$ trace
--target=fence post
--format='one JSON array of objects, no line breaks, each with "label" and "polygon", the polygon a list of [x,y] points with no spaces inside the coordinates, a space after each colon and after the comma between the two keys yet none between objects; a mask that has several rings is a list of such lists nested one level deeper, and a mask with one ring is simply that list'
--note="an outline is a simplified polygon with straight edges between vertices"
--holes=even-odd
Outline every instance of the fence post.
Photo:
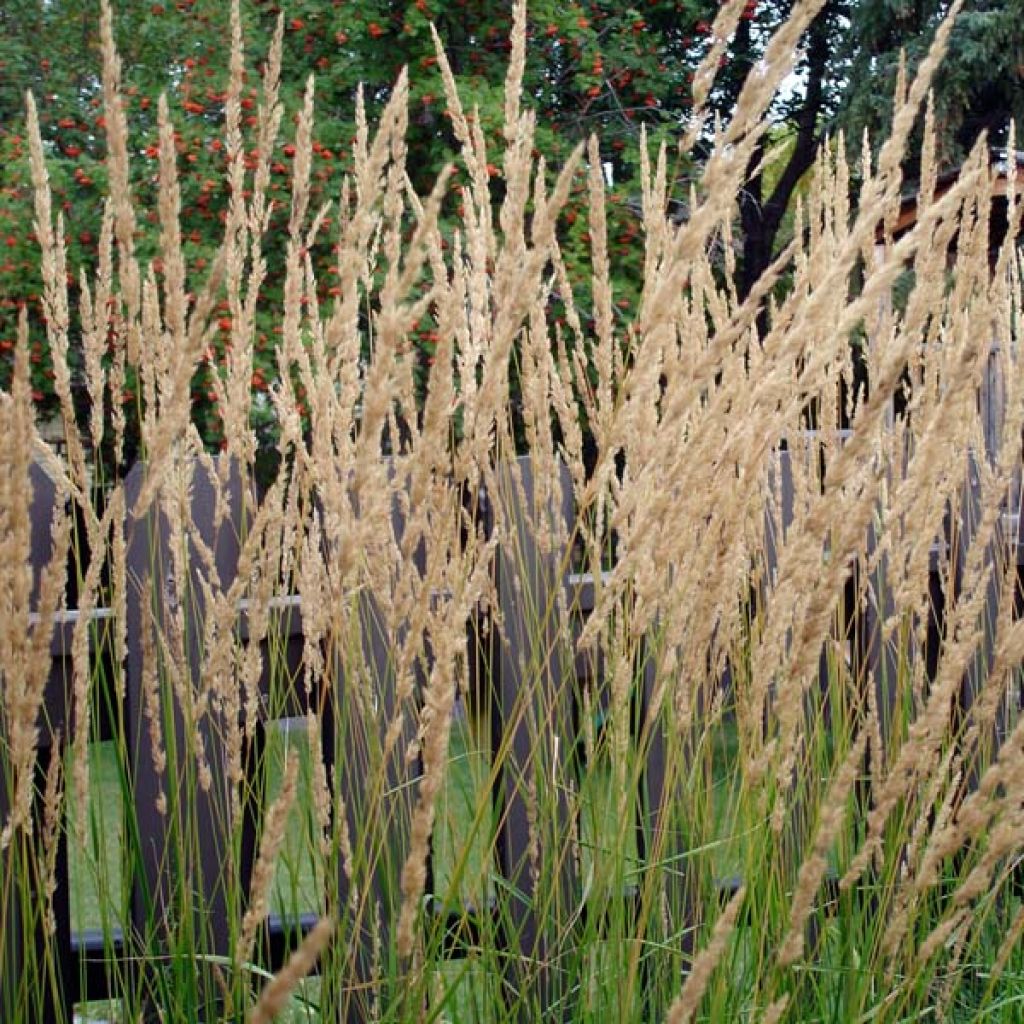
[{"label": "fence post", "polygon": [[[505,744],[500,767],[500,799],[497,850],[500,870],[506,883],[499,895],[499,930],[506,938],[509,968],[505,978],[506,996],[523,1020],[556,1019],[571,1016],[571,994],[559,973],[558,956],[571,941],[572,924],[578,912],[579,889],[568,796],[575,736],[573,713],[576,679],[561,600],[567,554],[566,542],[573,520],[571,483],[566,467],[560,462],[549,493],[543,495],[532,458],[524,457],[498,467],[495,477],[498,493],[488,495],[500,535],[496,570],[500,617],[496,638],[498,670],[497,709]],[[537,906],[535,880],[536,873],[557,877],[557,896],[549,906]],[[537,814],[537,800],[548,801]]]},{"label": "fence post", "polygon": [[[414,691],[406,703],[398,702],[396,648],[406,641],[405,626],[392,635],[380,598],[389,599],[364,587],[351,598],[350,634],[327,637],[329,689],[323,694],[320,728],[325,769],[334,777],[334,812],[338,814],[340,795],[348,837],[354,852],[352,863],[339,856],[336,875],[332,880],[337,899],[329,908],[339,922],[335,940],[345,952],[340,974],[323,977],[323,984],[335,990],[328,1002],[339,1006],[339,1020],[349,1024],[361,1024],[400,1002],[404,996],[394,940],[402,899],[399,880],[410,849],[411,823],[422,771],[421,757],[407,758],[416,738],[426,666],[418,661]],[[394,481],[400,470],[396,460],[387,460],[386,469],[391,486],[390,531],[395,544],[401,546],[405,530],[404,502],[397,493],[408,487],[407,480]],[[414,571],[425,572],[423,544],[412,555]],[[359,495],[351,490],[345,497],[361,515]],[[324,558],[330,558],[329,541],[325,541]],[[334,833],[340,834],[340,823],[335,822]]]},{"label": "fence post", "polygon": [[[38,727],[31,834],[24,838],[16,835],[7,849],[0,852],[0,914],[0,1014],[7,1015],[15,1004],[36,990],[40,1002],[25,1007],[44,1021],[69,1021],[78,992],[72,955],[67,840],[62,822],[56,835],[55,888],[52,899],[53,933],[48,929],[40,890],[35,894],[39,902],[34,922],[25,921],[15,887],[3,881],[23,856],[40,863],[43,855],[41,835],[43,813],[42,798],[46,777],[54,758],[61,759],[70,726],[69,697],[71,674],[71,629],[64,615],[54,624],[35,622],[34,629],[53,629],[50,645],[51,661]],[[57,502],[57,488],[39,464],[34,463],[29,467],[30,563],[32,574],[30,612],[37,613],[42,576],[52,559],[52,522]],[[7,770],[0,771],[0,829],[6,825],[12,806],[11,779]]]},{"label": "fence post", "polygon": [[[985,596],[980,613],[981,641],[969,662],[963,679],[955,713],[959,722],[965,721],[972,713],[984,688],[988,683],[995,653],[1003,574],[1007,566],[1007,560],[1013,557],[1001,514],[996,520],[994,529],[982,555],[984,574],[982,581]],[[960,498],[956,531],[953,539],[957,568],[956,579],[958,600],[964,570],[972,545],[978,543],[977,536],[983,513],[981,476],[978,462],[987,456],[971,451],[966,454],[967,472]],[[973,750],[963,750],[966,790],[975,788],[985,766],[995,755],[1000,736],[1005,728],[1006,699],[999,701],[989,728],[975,737]]]},{"label": "fence post", "polygon": [[[137,861],[131,892],[131,933],[125,943],[127,953],[156,963],[170,957],[170,981],[147,969],[140,978],[144,986],[141,998],[150,1011],[159,1005],[161,986],[188,972],[200,1004],[194,1008],[197,1016],[217,1014],[218,990],[212,957],[231,956],[232,912],[229,893],[247,894],[255,841],[252,817],[243,811],[240,850],[231,849],[231,794],[226,772],[223,711],[211,705],[190,723],[181,705],[203,697],[203,644],[206,615],[204,588],[212,580],[200,554],[200,543],[212,553],[221,588],[229,587],[236,576],[243,525],[244,493],[240,471],[232,464],[225,481],[217,481],[199,459],[182,459],[171,471],[179,486],[190,491],[189,507],[180,509],[184,532],[174,535],[159,494],[145,514],[136,510],[148,469],[138,463],[125,478],[127,567],[127,744],[133,803],[126,816],[128,844]],[[210,773],[208,788],[198,783],[197,741],[202,743],[204,762]],[[175,579],[174,544],[184,545],[178,563],[185,569],[183,579]],[[220,519],[217,498],[228,501],[228,516]]]}]

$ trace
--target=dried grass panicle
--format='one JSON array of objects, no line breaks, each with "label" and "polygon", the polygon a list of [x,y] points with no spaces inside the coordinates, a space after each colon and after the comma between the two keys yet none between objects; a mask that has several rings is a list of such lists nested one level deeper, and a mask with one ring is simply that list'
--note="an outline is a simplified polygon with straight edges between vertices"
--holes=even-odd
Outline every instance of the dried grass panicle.
[{"label": "dried grass panicle", "polygon": [[[295,138],[291,188],[291,201],[288,225],[288,238],[285,261],[285,278],[283,292],[282,341],[278,357],[282,369],[287,369],[294,363],[302,361],[303,357],[300,329],[302,314],[304,271],[304,224],[309,204],[312,157],[312,145],[314,90],[313,78],[307,81],[302,108],[299,112]],[[282,377],[287,378],[289,374],[283,373]]]},{"label": "dried grass panicle", "polygon": [[780,948],[778,958],[780,965],[787,966],[795,962],[804,952],[804,926],[813,909],[813,904],[828,866],[827,855],[837,840],[848,809],[847,804],[858,774],[862,770],[867,740],[867,734],[861,734],[843,760],[821,805],[821,815],[813,845],[800,867],[790,906],[789,928]]},{"label": "dried grass panicle", "polygon": [[270,1024],[285,1007],[291,995],[300,982],[311,972],[320,956],[326,949],[334,931],[333,919],[322,917],[305,938],[286,964],[264,988],[256,1004],[248,1018],[249,1024]]},{"label": "dried grass panicle", "polygon": [[326,863],[335,844],[333,824],[336,820],[337,842],[342,861],[342,866],[353,892],[353,899],[359,901],[353,885],[353,852],[344,798],[339,794],[337,798],[339,805],[338,810],[332,815],[335,794],[330,773],[325,762],[320,722],[318,716],[311,712],[307,715],[306,728],[311,764],[313,814],[319,831],[319,855]]},{"label": "dried grass panicle", "polygon": [[163,741],[163,719],[161,707],[161,691],[156,639],[152,629],[147,628],[142,630],[140,641],[141,651],[141,668],[142,714],[147,730],[152,770],[158,779],[155,809],[161,817],[166,816],[168,809],[166,790],[162,779],[168,762]]},{"label": "dried grass panicle", "polygon": [[[159,153],[159,189],[158,212],[160,224],[160,250],[162,262],[163,302],[163,313],[166,332],[166,343],[174,354],[185,351],[187,306],[186,287],[186,268],[184,259],[180,221],[181,209],[181,196],[177,172],[177,152],[172,124],[170,120],[166,95],[162,93],[158,101]],[[160,395],[162,401],[170,396]]]},{"label": "dried grass panicle", "polygon": [[103,112],[107,147],[107,166],[110,196],[113,203],[114,225],[118,256],[117,266],[119,285],[117,296],[124,305],[125,354],[129,364],[138,364],[142,349],[139,317],[142,299],[142,273],[135,251],[136,223],[131,187],[127,124],[121,80],[121,61],[114,42],[113,16],[109,0],[102,0],[100,8],[100,36],[101,40]]},{"label": "dried grass panicle", "polygon": [[[444,45],[433,24],[431,24],[431,31],[441,72],[447,110],[450,115],[453,129],[472,181],[475,201],[473,215],[483,218],[481,237],[488,241],[488,256],[493,254],[493,235],[487,230],[490,226],[490,201],[485,199],[489,192],[486,153],[478,149],[478,140],[470,127]],[[516,100],[509,96],[507,103],[516,104]],[[510,123],[507,127],[512,129],[519,121]],[[514,74],[514,68],[509,70]]]},{"label": "dried grass panicle", "polygon": [[762,1024],[776,1024],[783,1019],[783,1016],[790,1003],[790,998],[789,994],[784,994],[769,1005],[765,1010],[760,1020]]},{"label": "dried grass panicle", "polygon": [[26,123],[29,144],[30,164],[34,193],[35,217],[34,226],[40,249],[39,259],[43,288],[42,308],[47,340],[51,352],[54,391],[59,401],[67,449],[67,456],[73,479],[80,488],[88,491],[88,483],[85,453],[77,425],[71,389],[71,372],[69,354],[71,320],[69,307],[67,255],[63,214],[58,213],[56,222],[52,222],[52,199],[48,172],[45,163],[38,114],[33,96],[30,92],[26,97],[27,114]]},{"label": "dried grass panicle", "polygon": [[270,890],[279,853],[284,842],[289,819],[296,801],[299,766],[299,755],[291,750],[287,758],[280,792],[268,811],[250,886],[249,903],[244,915],[235,948],[234,958],[236,966],[241,966],[250,960],[257,931],[269,913],[270,903]]},{"label": "dried grass panicle", "polygon": [[27,311],[23,307],[20,313],[11,390],[0,403],[0,427],[7,442],[0,457],[4,471],[0,476],[0,562],[4,567],[0,588],[0,675],[2,679],[2,730],[8,749],[11,792],[10,805],[0,838],[0,850],[7,847],[17,829],[31,827],[35,756],[39,740],[39,718],[48,671],[50,630],[63,588],[64,551],[57,550],[44,576],[39,611],[42,616],[35,630],[29,633],[33,579],[28,557],[31,543],[30,505],[32,494],[30,475],[33,429],[33,413],[30,385]]},{"label": "dried grass panicle", "polygon": [[596,401],[603,415],[595,424],[598,439],[603,435],[602,422],[612,411],[613,375],[615,360],[615,338],[613,332],[613,298],[608,251],[604,170],[597,137],[592,135],[589,140],[587,153],[588,169],[588,215],[591,244],[592,286],[596,343],[591,346],[593,364],[597,372]]},{"label": "dried grass panicle", "polygon": [[[671,255],[656,286],[656,300],[648,306],[652,324],[665,315],[687,274],[686,265],[693,260],[722,218],[722,207],[734,201],[757,141],[762,135],[767,123],[763,115],[792,66],[802,34],[823,5],[823,0],[808,0],[795,5],[789,19],[777,31],[765,48],[759,73],[748,76],[743,85],[727,129],[716,135],[715,144],[702,176],[705,200],[691,211],[691,219],[678,229],[672,245]],[[701,127],[699,118],[684,140],[684,149],[692,148]],[[730,4],[722,12],[723,25],[731,16],[735,4]]]},{"label": "dried grass panicle", "polygon": [[[64,807],[64,776],[62,759],[52,752],[47,768],[42,800],[43,804],[41,847],[43,868],[41,880],[41,886],[45,894],[45,926],[47,934],[52,937],[57,933],[57,923],[54,905],[54,899],[58,886],[63,882],[57,875],[59,846],[63,824],[62,818]],[[54,734],[51,751],[61,751],[61,733],[58,728]]]},{"label": "dried grass panicle", "polygon": [[[432,664],[423,694],[421,762],[423,770],[418,789],[418,799],[412,815],[408,852],[402,868],[400,881],[402,898],[396,933],[396,948],[400,956],[407,959],[416,951],[416,928],[420,915],[437,800],[445,780],[453,707],[458,690],[457,677],[466,656],[466,637],[456,624],[464,621],[479,595],[476,589],[481,581],[470,576],[443,577],[444,570],[453,569],[458,573],[459,565],[445,564],[440,557],[428,561],[426,579],[435,583],[435,592],[444,592],[437,584],[448,584],[443,589],[451,591],[451,598],[426,602],[436,606],[420,630],[409,631],[428,638]],[[437,577],[431,571],[431,561],[436,567]]]},{"label": "dried grass panicle", "polygon": [[1010,957],[1015,949],[1019,947],[1024,930],[1024,906],[1019,906],[1010,925],[1003,938],[992,964],[990,972],[990,985],[995,983],[1005,970]]},{"label": "dried grass panicle", "polygon": [[[465,620],[484,607],[502,630],[491,567],[498,546],[514,555],[525,491],[516,471],[503,473],[522,430],[533,459],[533,506],[522,515],[542,553],[562,558],[575,541],[594,577],[596,607],[577,647],[605,667],[601,687],[583,694],[581,774],[612,765],[614,811],[629,820],[640,749],[664,740],[668,776],[644,886],[666,935],[676,926],[663,880],[675,870],[671,836],[688,834],[687,867],[711,877],[725,845],[745,861],[747,893],[763,893],[784,930],[776,961],[784,969],[802,957],[804,929],[833,850],[847,889],[872,862],[885,874],[884,927],[865,915],[856,976],[871,988],[948,954],[951,978],[986,928],[987,892],[1001,892],[1024,837],[1019,805],[1022,725],[1003,721],[1024,632],[1013,616],[1013,566],[993,559],[1007,495],[1017,494],[1024,385],[1013,346],[990,343],[1019,334],[1020,276],[1013,241],[1024,205],[1009,195],[1010,237],[989,262],[991,167],[980,148],[939,195],[931,81],[949,22],[916,77],[900,71],[893,136],[875,165],[865,145],[855,205],[843,138],[824,145],[794,215],[794,237],[743,300],[722,276],[735,270],[737,196],[768,124],[764,115],[820,2],[798,4],[743,90],[733,120],[710,127],[696,114],[684,146],[705,128],[713,149],[682,225],[668,219],[668,148],[640,153],[644,258],[639,313],[619,310],[600,140],[592,139],[555,173],[536,153],[537,116],[525,106],[526,4],[515,3],[502,130],[494,138],[462,103],[451,67],[439,56],[453,132],[470,181],[449,234],[450,167],[425,199],[414,194],[407,165],[409,79],[403,75],[375,132],[359,99],[350,176],[335,199],[337,301],[320,304],[315,256],[328,208],[311,208],[314,89],[309,84],[297,119],[278,351],[280,379],[269,392],[286,472],[246,515],[237,575],[229,585],[190,519],[189,456],[217,483],[217,524],[227,529],[230,463],[248,480],[255,460],[251,386],[254,344],[268,272],[271,160],[283,121],[284,22],[280,18],[262,78],[253,170],[247,169],[241,105],[247,66],[236,0],[225,111],[227,203],[224,242],[200,286],[185,258],[170,108],[159,104],[160,272],[137,263],[126,126],[109,5],[101,9],[110,201],[103,218],[97,271],[80,276],[90,444],[75,440],[64,354],[77,327],[68,300],[61,219],[55,221],[33,107],[29,134],[47,329],[71,448],[63,464],[35,435],[27,380],[28,321],[21,324],[12,394],[0,401],[0,420],[13,445],[0,483],[3,725],[17,795],[3,840],[29,823],[49,620],[60,603],[58,561],[44,574],[35,632],[18,634],[28,609],[26,473],[34,451],[86,516],[89,543],[111,554],[116,651],[123,657],[129,586],[120,484],[102,521],[90,506],[87,447],[100,448],[109,416],[119,462],[127,426],[118,396],[137,374],[143,447],[151,464],[146,494],[171,522],[173,574],[183,580],[193,557],[205,612],[200,679],[189,670],[187,616],[169,607],[142,630],[142,727],[161,787],[171,758],[163,723],[182,717],[190,784],[225,803],[224,821],[237,825],[247,794],[245,739],[257,736],[263,677],[271,676],[270,705],[291,707],[272,599],[299,591],[314,824],[302,839],[328,882],[321,907],[347,878],[351,915],[367,923],[378,971],[387,973],[384,934],[394,936],[412,1005],[427,989],[435,932],[421,927],[428,861],[442,799],[456,772],[449,747],[456,693],[469,693]],[[345,715],[364,714],[375,764],[424,765],[409,821],[358,820],[378,804],[346,789],[362,754],[346,749]],[[207,348],[212,310],[224,298],[231,318],[230,352],[212,376],[229,458],[216,464],[189,423],[189,383]],[[526,773],[526,865],[540,901],[559,892],[547,846],[553,795],[585,808],[587,781]],[[265,826],[248,912],[235,929],[238,964],[252,957],[296,789],[294,757]],[[721,915],[668,1017],[685,1021],[744,972],[711,983],[740,915],[743,889]],[[920,106],[926,109],[917,224],[895,238],[905,143]],[[585,156],[589,252],[582,282],[558,222]],[[970,541],[947,555],[932,550],[985,442]],[[387,858],[374,845],[392,825],[404,830],[397,919],[385,926],[373,883]],[[251,1019],[269,1019],[326,944],[331,924],[322,921],[298,957],[265,991]],[[723,5],[693,91],[699,109],[743,2]],[[782,969],[749,1002],[769,1022],[804,1012]],[[385,702],[364,662],[364,610],[372,606],[390,654]],[[878,622],[876,636],[855,639],[894,655],[892,686],[844,631],[846,615]],[[764,856],[788,808],[813,837],[798,868],[791,851]],[[427,314],[440,334],[420,407],[412,335]],[[47,781],[42,866],[51,865],[64,787],[55,768]],[[490,539],[462,503],[483,488],[505,495]],[[569,650],[570,599],[560,592],[538,629]],[[570,846],[580,872],[630,856],[592,857],[586,823],[572,819]],[[999,371],[1002,429],[983,434],[976,403]],[[578,515],[572,536],[551,516],[567,461]],[[89,700],[87,629],[75,631],[77,721]],[[936,912],[932,889],[952,853],[966,856],[947,907]],[[597,985],[592,949],[559,960],[579,990]],[[872,389],[851,400],[852,336],[863,338]],[[85,727],[71,736],[78,806],[84,806]],[[782,511],[776,451],[788,444],[793,506]],[[715,775],[734,720],[739,741],[727,786]],[[929,629],[936,580],[948,598],[940,637]],[[917,274],[904,304],[891,302],[892,285],[908,266]],[[575,905],[571,924],[551,910],[551,929],[587,937]],[[370,770],[367,792],[392,799],[387,770]],[[54,560],[69,541],[69,518],[54,519]],[[635,736],[631,719],[643,660],[643,720]],[[726,800],[728,838],[711,810],[711,791]],[[85,577],[84,613],[101,600],[95,576]],[[246,641],[236,634],[240,600],[248,600]],[[328,765],[320,743],[333,732],[338,763]],[[160,789],[157,810],[192,794]],[[779,930],[752,928],[748,941],[756,948]],[[596,442],[596,467],[584,463],[587,430]],[[600,708],[611,716],[604,733],[590,717]],[[828,749],[849,751],[836,774]],[[604,578],[612,534],[618,563]],[[804,434],[812,405],[821,430]],[[995,974],[1014,955],[1004,943]],[[504,199],[493,204],[496,167]]]},{"label": "dried grass panicle", "polygon": [[504,129],[506,142],[511,145],[515,140],[515,134],[519,121],[523,77],[526,61],[527,25],[527,0],[515,0],[512,12],[512,25],[509,37],[511,49],[506,76],[504,92]]},{"label": "dried grass panicle", "polygon": [[732,897],[715,924],[708,945],[698,953],[680,992],[666,1014],[666,1024],[687,1024],[695,1015],[712,976],[726,950],[734,932],[737,917],[746,895],[746,888],[741,886]]},{"label": "dried grass panicle", "polygon": [[715,17],[711,30],[712,45],[702,59],[693,76],[692,87],[692,102],[695,117],[700,117],[717,73],[729,39],[735,32],[743,12],[745,0],[730,0],[721,6]]},{"label": "dried grass panicle", "polygon": [[89,438],[93,451],[99,450],[103,442],[105,406],[105,389],[108,376],[104,363],[111,332],[111,302],[113,282],[112,256],[113,252],[113,209],[108,199],[105,204],[98,243],[98,263],[95,275],[95,298],[89,283],[89,278],[84,268],[80,275],[80,314],[85,378],[90,407],[89,424]]}]

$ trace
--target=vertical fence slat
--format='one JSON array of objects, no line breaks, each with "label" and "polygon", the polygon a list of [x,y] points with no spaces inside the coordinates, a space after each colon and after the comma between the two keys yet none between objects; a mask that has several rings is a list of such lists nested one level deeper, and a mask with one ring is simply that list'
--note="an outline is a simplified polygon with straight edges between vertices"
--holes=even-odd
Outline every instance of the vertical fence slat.
[{"label": "vertical fence slat", "polygon": [[[983,690],[989,683],[995,652],[997,622],[1000,612],[1002,576],[1010,556],[1009,539],[1005,536],[1003,520],[1000,515],[982,554],[984,599],[979,615],[980,641],[969,662],[961,686],[955,720],[962,722],[972,715]],[[978,453],[971,451],[967,455],[967,471],[959,503],[958,528],[956,536],[956,555],[961,577],[973,545],[978,544],[977,535],[983,515],[981,474]],[[1005,701],[1000,701],[990,727],[975,739],[975,750],[962,750],[965,760],[965,783],[970,789],[976,785],[985,762],[994,756],[1000,734],[1005,728]]]},{"label": "vertical fence slat", "polygon": [[[515,1000],[520,1019],[535,1020],[541,1011],[556,1019],[571,1014],[570,994],[559,972],[558,957],[570,937],[564,932],[579,892],[568,795],[574,741],[573,714],[575,670],[560,619],[559,601],[566,565],[565,541],[573,521],[571,484],[566,467],[561,463],[547,504],[540,496],[532,459],[524,457],[498,470],[499,494],[491,496],[498,522],[509,526],[498,553],[497,578],[501,622],[498,631],[499,702],[506,749],[500,768],[501,801],[497,845],[499,866],[507,885],[499,896],[499,921],[505,930],[509,970],[506,976],[506,993]],[[539,906],[535,872],[546,873],[554,881],[553,906]],[[553,539],[550,548],[543,551],[537,539],[543,534]],[[535,803],[541,794],[548,801],[538,818]]]},{"label": "vertical fence slat", "polygon": [[[34,924],[24,918],[16,885],[3,885],[4,918],[0,919],[0,1012],[10,1008],[16,1000],[35,994],[39,997],[29,1008],[42,1020],[62,1021],[71,1019],[71,1008],[77,997],[77,981],[72,957],[67,837],[63,822],[56,832],[55,887],[52,900],[53,932],[49,930],[42,907]],[[70,630],[65,622],[54,624],[50,645],[51,660],[38,726],[33,800],[29,835],[15,834],[10,847],[0,853],[0,883],[22,858],[42,860],[43,794],[48,771],[54,759],[62,758],[70,727],[69,696],[71,675]],[[38,463],[29,468],[30,564],[32,575],[30,609],[34,614],[38,609],[41,579],[52,558],[52,521],[58,499],[55,485]],[[13,780],[6,769],[0,773],[0,829],[6,825],[13,801]],[[47,623],[38,623],[35,628],[51,629]]]},{"label": "vertical fence slat", "polygon": [[[191,968],[206,980],[199,987],[200,1002],[216,1005],[209,957],[231,955],[232,924],[228,892],[248,893],[248,878],[240,877],[251,864],[255,838],[245,815],[239,860],[235,861],[226,814],[230,806],[221,717],[211,706],[198,726],[212,780],[208,791],[200,787],[178,696],[202,691],[203,639],[205,608],[202,584],[210,581],[196,545],[197,536],[213,553],[221,587],[228,588],[236,575],[243,524],[243,487],[239,471],[233,466],[223,487],[230,514],[218,523],[216,515],[218,488],[201,461],[190,459],[175,469],[190,479],[190,506],[184,509],[187,579],[176,580],[170,545],[177,542],[157,497],[145,515],[135,512],[147,469],[138,463],[125,479],[127,566],[127,640],[128,762],[131,773],[136,854],[143,870],[132,879],[130,952],[149,956],[158,963],[165,943],[180,925],[176,918],[184,905],[195,915],[186,935],[179,930],[174,941],[195,957]],[[160,667],[160,708],[166,764],[162,769],[154,757],[144,695],[143,632],[149,631]],[[184,629],[184,675],[178,695],[171,693],[160,642],[175,633],[174,618],[180,607]],[[166,813],[158,808],[166,800]]]},{"label": "vertical fence slat", "polygon": [[[416,739],[422,691],[428,669],[421,659],[414,668],[414,693],[403,705],[399,701],[396,657],[408,637],[403,626],[393,636],[379,598],[366,586],[351,598],[350,620],[355,636],[330,636],[332,686],[320,721],[325,767],[333,773],[335,790],[344,804],[345,826],[356,853],[355,876],[349,878],[349,865],[340,857],[334,884],[338,896],[334,910],[341,921],[338,935],[346,950],[341,976],[324,978],[324,984],[336,987],[341,1019],[348,1024],[360,1024],[402,1002],[404,995],[395,945],[395,929],[402,905],[401,872],[410,851],[411,825],[422,772],[422,758],[407,756]],[[401,547],[407,522],[400,494],[408,481],[395,481],[397,462],[387,461],[388,482],[396,489],[391,498],[390,524],[378,524]],[[413,553],[411,571],[425,572],[423,544]],[[356,643],[355,657],[348,645]]]}]

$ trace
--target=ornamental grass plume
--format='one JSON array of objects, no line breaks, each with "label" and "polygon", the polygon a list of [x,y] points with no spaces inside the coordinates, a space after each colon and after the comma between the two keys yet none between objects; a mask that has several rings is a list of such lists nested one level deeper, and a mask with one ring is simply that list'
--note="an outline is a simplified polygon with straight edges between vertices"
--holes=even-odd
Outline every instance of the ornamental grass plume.
[{"label": "ornamental grass plume", "polygon": [[[1017,551],[1024,375],[1018,366],[1022,303],[1015,168],[997,169],[979,144],[954,178],[940,176],[933,84],[957,4],[915,73],[901,67],[889,140],[860,152],[841,136],[822,146],[775,262],[742,300],[734,283],[740,193],[754,163],[769,174],[768,111],[822,2],[797,3],[742,89],[733,117],[710,124],[705,109],[720,57],[745,5],[721,7],[696,82],[680,159],[706,141],[708,158],[683,197],[671,177],[669,144],[640,146],[636,238],[643,270],[624,280],[601,138],[582,139],[562,165],[549,166],[524,86],[531,58],[527,5],[515,2],[500,129],[462,100],[458,73],[435,35],[453,152],[425,195],[414,191],[409,108],[417,83],[403,71],[376,119],[358,93],[345,185],[316,205],[316,84],[289,99],[286,22],[280,18],[257,82],[234,2],[224,108],[223,241],[200,265],[188,240],[172,96],[156,102],[154,230],[141,214],[110,6],[100,6],[108,187],[95,266],[72,267],[34,102],[28,100],[29,173],[46,325],[21,314],[9,393],[0,396],[0,673],[0,946],[3,1020],[34,1021],[53,983],[66,881],[55,874],[67,841],[78,920],[105,937],[100,969],[129,1017],[156,1009],[168,1020],[210,1019],[230,1006],[260,1022],[314,1001],[321,1018],[698,1020],[910,1019],[934,1011],[995,1016],[1019,1000],[1022,733]],[[33,424],[30,347],[46,340],[67,448],[59,455]],[[46,564],[31,574],[33,458],[55,484]],[[265,933],[291,938],[298,950],[257,996]],[[901,168],[923,109],[921,181],[911,224]],[[54,625],[66,613],[73,642],[64,692],[50,682]],[[147,470],[133,509],[123,461],[137,447]],[[277,189],[274,151],[287,137],[291,162]],[[78,607],[63,607],[68,552]],[[109,746],[96,735],[97,704],[107,707]],[[281,736],[306,732],[280,765]],[[22,942],[37,922],[51,946]],[[1007,207],[999,244],[993,197]],[[66,700],[60,732],[47,715]]]},{"label": "ornamental grass plume", "polygon": [[250,960],[257,930],[263,923],[269,912],[269,892],[273,879],[274,868],[282,846],[289,820],[296,798],[298,771],[298,756],[292,752],[287,759],[281,789],[269,810],[266,824],[253,872],[249,899],[235,951],[235,963],[238,968]]},{"label": "ornamental grass plume", "polygon": [[327,946],[334,931],[334,923],[328,918],[321,918],[289,959],[287,963],[264,988],[248,1019],[250,1024],[267,1024],[276,1019],[286,1005],[289,997],[296,987],[312,970],[318,958]]},{"label": "ornamental grass plume", "polygon": [[716,922],[707,946],[698,954],[678,996],[669,1009],[665,1024],[685,1024],[694,1017],[711,976],[723,955],[736,924],[736,919],[746,894],[745,888],[741,886],[733,896]]},{"label": "ornamental grass plume", "polygon": [[804,857],[799,869],[796,886],[791,900],[789,930],[779,950],[779,963],[785,966],[793,963],[804,953],[804,926],[813,909],[813,904],[827,869],[827,854],[834,845],[847,813],[847,803],[865,754],[867,736],[863,733],[853,745],[840,766],[823,803],[822,814],[811,849]]},{"label": "ornamental grass plume", "polygon": [[40,594],[37,628],[30,633],[24,626],[29,620],[33,576],[26,556],[31,544],[30,504],[32,491],[29,474],[32,431],[27,314],[21,311],[11,392],[0,404],[0,423],[8,442],[3,451],[4,470],[0,487],[0,552],[5,568],[0,596],[0,646],[3,677],[3,732],[6,756],[4,766],[10,798],[0,836],[0,850],[9,846],[17,830],[31,830],[35,759],[40,741],[39,722],[48,670],[48,627],[58,609],[64,582],[64,554],[62,549],[68,533],[66,518],[55,529],[55,541],[60,544],[44,573]]}]

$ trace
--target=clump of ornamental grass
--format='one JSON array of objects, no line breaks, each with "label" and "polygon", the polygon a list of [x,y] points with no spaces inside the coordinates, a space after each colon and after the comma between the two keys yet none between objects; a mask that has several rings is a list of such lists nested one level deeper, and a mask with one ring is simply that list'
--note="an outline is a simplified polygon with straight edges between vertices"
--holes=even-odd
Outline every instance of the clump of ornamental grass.
[{"label": "clump of ornamental grass", "polygon": [[[1024,416],[1016,168],[999,179],[980,142],[954,181],[938,189],[930,91],[957,5],[913,78],[900,75],[890,139],[851,167],[842,137],[826,145],[793,213],[792,240],[745,300],[730,286],[736,205],[772,99],[820,2],[798,3],[744,87],[730,122],[711,126],[702,112],[723,43],[743,12],[739,0],[721,7],[710,53],[694,79],[695,117],[680,144],[713,143],[685,223],[669,220],[668,148],[642,149],[643,282],[635,314],[617,306],[599,139],[582,143],[563,167],[549,168],[534,150],[535,114],[522,102],[527,10],[516,3],[501,138],[488,141],[437,45],[456,150],[429,196],[409,186],[405,74],[374,128],[359,96],[349,178],[327,208],[309,206],[316,87],[311,79],[295,121],[287,239],[269,240],[271,154],[283,131],[280,28],[267,55],[255,128],[240,116],[246,59],[236,3],[224,126],[228,194],[222,247],[203,273],[185,255],[172,110],[159,102],[158,260],[142,262],[110,5],[102,4],[103,95],[110,189],[95,268],[68,267],[32,97],[26,106],[44,316],[20,321],[11,391],[1,397],[0,613],[0,1004],[4,1021],[30,1021],[66,1004],[68,976],[56,912],[60,842],[95,900],[107,988],[127,1018],[271,1020],[289,1005],[318,1019],[370,1019],[873,1020],[1006,1018],[1019,994],[1024,755],[1015,539]],[[259,488],[251,384],[258,327],[270,315],[279,327],[278,374],[268,392],[277,427],[277,477]],[[230,344],[211,370],[225,447],[209,453],[191,423],[190,383],[209,356],[218,304],[230,310]],[[60,455],[38,436],[27,383],[29,342],[46,336],[67,444]],[[560,214],[578,177],[587,188],[590,280],[575,280],[561,249]],[[907,141],[925,111],[917,220],[896,233]],[[32,460],[56,492],[43,522],[51,550],[32,575]],[[133,378],[143,468],[118,471],[129,423],[119,399]],[[434,361],[419,374],[412,332],[428,312],[439,328]],[[323,302],[311,253],[330,245],[340,287]],[[70,670],[50,682],[52,635],[70,622]],[[270,979],[270,927],[289,933],[294,956]],[[113,708],[114,741],[98,745],[89,724],[97,704]],[[80,344],[88,415],[75,409],[69,357]],[[455,165],[469,176],[455,221],[444,211]],[[1001,189],[1010,230],[993,242],[992,197]],[[263,291],[275,259],[285,286],[272,310]],[[70,551],[78,606],[62,597]],[[911,270],[912,287],[898,306],[892,286]]]}]

